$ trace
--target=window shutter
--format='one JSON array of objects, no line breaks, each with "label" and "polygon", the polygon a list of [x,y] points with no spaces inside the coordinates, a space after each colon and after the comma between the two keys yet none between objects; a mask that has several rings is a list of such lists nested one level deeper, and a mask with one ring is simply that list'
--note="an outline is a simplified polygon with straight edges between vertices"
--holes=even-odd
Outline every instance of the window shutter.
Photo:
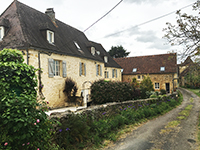
[{"label": "window shutter", "polygon": [[82,63],[80,61],[79,68],[79,74],[81,77],[82,73]]},{"label": "window shutter", "polygon": [[96,65],[96,76],[98,76],[98,65]]},{"label": "window shutter", "polygon": [[84,72],[85,74],[84,75],[86,76],[86,64],[84,64]]},{"label": "window shutter", "polygon": [[112,78],[114,78],[114,69],[112,69]]},{"label": "window shutter", "polygon": [[67,77],[67,72],[66,65],[66,61],[62,61],[63,76],[64,78]]},{"label": "window shutter", "polygon": [[100,76],[102,76],[102,66],[100,64]]},{"label": "window shutter", "polygon": [[116,79],[117,77],[117,68],[116,70]]},{"label": "window shutter", "polygon": [[54,76],[54,70],[53,72],[54,64],[54,60],[51,58],[49,58],[48,61],[48,68],[49,78],[53,78]]}]

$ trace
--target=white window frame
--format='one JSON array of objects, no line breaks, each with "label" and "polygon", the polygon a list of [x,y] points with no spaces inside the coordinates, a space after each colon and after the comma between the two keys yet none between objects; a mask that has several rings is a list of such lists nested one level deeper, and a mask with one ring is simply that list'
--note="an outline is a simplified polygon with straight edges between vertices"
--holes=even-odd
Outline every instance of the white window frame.
[{"label": "white window frame", "polygon": [[60,61],[58,60],[54,60],[53,70],[54,76],[60,76],[60,69],[61,65],[60,67]]},{"label": "white window frame", "polygon": [[78,50],[82,50],[81,49],[77,42],[75,40],[74,43]]},{"label": "white window frame", "polygon": [[95,53],[95,47],[91,47],[91,53],[94,57]]},{"label": "white window frame", "polygon": [[108,56],[104,56],[104,60],[106,64],[108,61]]},{"label": "white window frame", "polygon": [[54,32],[53,32],[49,30],[47,30],[47,39],[49,43],[54,44]]},{"label": "white window frame", "polygon": [[155,89],[160,89],[160,87],[159,83],[155,83]]},{"label": "white window frame", "polygon": [[165,67],[160,67],[160,71],[165,71]]},{"label": "white window frame", "polygon": [[5,30],[3,26],[0,26],[0,41],[2,41],[4,36],[5,36]]},{"label": "white window frame", "polygon": [[132,72],[137,72],[137,68],[133,68]]}]

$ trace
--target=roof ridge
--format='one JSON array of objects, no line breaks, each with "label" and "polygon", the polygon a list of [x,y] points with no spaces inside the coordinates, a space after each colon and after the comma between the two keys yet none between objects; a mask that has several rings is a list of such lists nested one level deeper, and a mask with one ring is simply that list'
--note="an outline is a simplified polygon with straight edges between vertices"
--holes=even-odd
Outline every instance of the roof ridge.
[{"label": "roof ridge", "polygon": [[115,58],[116,59],[128,59],[135,58],[148,57],[158,56],[171,55],[176,55],[176,53],[169,53],[165,54],[157,54],[151,55],[137,56],[127,57]]}]

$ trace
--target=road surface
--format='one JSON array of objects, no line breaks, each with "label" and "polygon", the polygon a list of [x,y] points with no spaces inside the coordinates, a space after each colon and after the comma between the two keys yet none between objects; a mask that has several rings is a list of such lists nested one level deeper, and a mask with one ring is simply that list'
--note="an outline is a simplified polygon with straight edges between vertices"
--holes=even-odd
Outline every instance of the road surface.
[{"label": "road surface", "polygon": [[[191,92],[184,89],[180,89],[183,95],[183,101],[181,105],[166,114],[155,119],[149,121],[140,127],[135,130],[125,138],[121,139],[112,145],[108,146],[102,150],[188,150],[197,149],[196,136],[197,133],[198,117],[200,106],[200,98]],[[185,109],[190,107],[191,109],[188,117],[184,117],[180,113],[180,111],[183,115]]]}]

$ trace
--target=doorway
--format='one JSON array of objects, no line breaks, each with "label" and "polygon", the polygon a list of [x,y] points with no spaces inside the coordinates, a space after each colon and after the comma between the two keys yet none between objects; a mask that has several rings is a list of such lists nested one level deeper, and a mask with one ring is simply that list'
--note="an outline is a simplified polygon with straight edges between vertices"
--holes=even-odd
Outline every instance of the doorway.
[{"label": "doorway", "polygon": [[166,84],[166,92],[169,93],[170,93],[170,83],[166,83],[165,86]]}]

